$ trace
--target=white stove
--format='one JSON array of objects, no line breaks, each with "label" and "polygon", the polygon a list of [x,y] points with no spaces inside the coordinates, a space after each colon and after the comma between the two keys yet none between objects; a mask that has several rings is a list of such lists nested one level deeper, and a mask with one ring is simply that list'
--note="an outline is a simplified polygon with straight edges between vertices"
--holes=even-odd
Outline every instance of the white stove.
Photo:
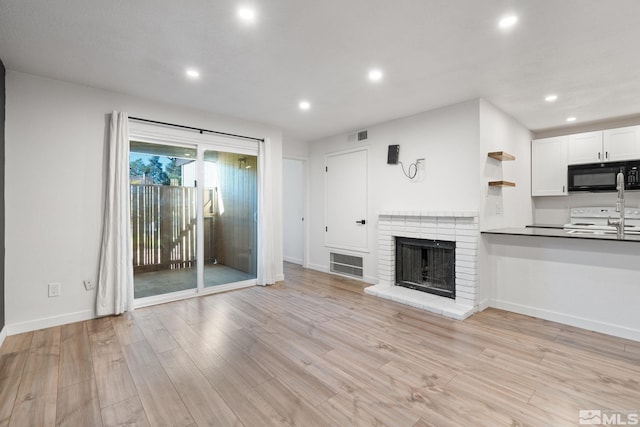
[{"label": "white stove", "polygon": [[[570,223],[564,225],[564,229],[569,231],[574,230],[586,230],[599,231],[605,233],[615,233],[617,228],[608,225],[608,218],[619,218],[619,213],[615,211],[615,207],[582,207],[580,208],[572,208],[570,211]],[[640,234],[640,208],[627,208],[625,210],[625,233]]]}]

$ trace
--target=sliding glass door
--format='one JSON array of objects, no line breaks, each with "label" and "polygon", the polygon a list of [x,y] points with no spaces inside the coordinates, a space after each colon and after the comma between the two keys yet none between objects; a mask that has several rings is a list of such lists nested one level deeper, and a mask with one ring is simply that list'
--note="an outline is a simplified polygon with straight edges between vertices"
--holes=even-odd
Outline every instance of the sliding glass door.
[{"label": "sliding glass door", "polygon": [[203,213],[204,245],[204,287],[210,287],[248,280],[256,279],[257,270],[257,157],[250,155],[204,150],[204,180]]},{"label": "sliding glass door", "polygon": [[196,165],[197,149],[171,146],[130,141],[130,180],[131,212],[134,276],[134,295],[135,299],[197,288],[197,211],[195,179],[185,174],[190,165]]},{"label": "sliding glass door", "polygon": [[131,140],[130,145],[130,186],[134,281],[134,295],[137,300],[153,301],[159,298],[165,300],[200,292],[224,290],[235,284],[253,284],[257,276],[257,156],[249,150],[227,151],[208,144],[176,145]]}]

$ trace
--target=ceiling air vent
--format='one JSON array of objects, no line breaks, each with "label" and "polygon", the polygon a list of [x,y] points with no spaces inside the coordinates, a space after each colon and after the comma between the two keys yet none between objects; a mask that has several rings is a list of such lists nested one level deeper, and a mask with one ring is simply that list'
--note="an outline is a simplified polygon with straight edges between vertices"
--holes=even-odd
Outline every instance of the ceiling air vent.
[{"label": "ceiling air vent", "polygon": [[355,142],[360,142],[364,141],[368,139],[368,131],[366,130],[362,130],[348,135],[348,142],[352,143]]}]

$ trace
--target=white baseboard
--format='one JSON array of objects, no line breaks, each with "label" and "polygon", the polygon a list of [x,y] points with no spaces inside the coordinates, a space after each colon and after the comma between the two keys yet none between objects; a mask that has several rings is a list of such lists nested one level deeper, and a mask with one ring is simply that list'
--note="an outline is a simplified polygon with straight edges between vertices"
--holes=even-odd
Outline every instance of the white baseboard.
[{"label": "white baseboard", "polygon": [[580,317],[535,307],[498,300],[492,300],[490,306],[501,309],[535,317],[585,329],[631,340],[640,341],[640,329],[636,329],[627,327]]},{"label": "white baseboard", "polygon": [[87,320],[95,318],[95,311],[93,310],[87,310],[71,313],[32,320],[5,325],[7,335],[13,335],[51,327]]},{"label": "white baseboard", "polygon": [[488,298],[478,303],[477,311],[479,312],[484,310],[490,307],[491,306],[491,302]]},{"label": "white baseboard", "polygon": [[284,261],[292,263],[303,266],[303,261],[302,259],[286,256],[284,256],[283,259]]},{"label": "white baseboard", "polygon": [[0,331],[0,347],[1,347],[7,335],[7,331],[6,324]]},{"label": "white baseboard", "polygon": [[378,278],[373,276],[365,276],[363,280],[366,283],[374,285],[377,285],[379,282]]},{"label": "white baseboard", "polygon": [[328,266],[325,266],[318,264],[309,263],[308,268],[314,270],[322,272],[328,273],[330,272]]}]

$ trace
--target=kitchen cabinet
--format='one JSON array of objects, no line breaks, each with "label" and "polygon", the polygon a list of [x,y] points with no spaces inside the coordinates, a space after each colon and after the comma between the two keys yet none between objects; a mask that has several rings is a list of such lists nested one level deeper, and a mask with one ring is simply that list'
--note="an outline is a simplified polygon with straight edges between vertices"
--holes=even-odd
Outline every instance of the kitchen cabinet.
[{"label": "kitchen cabinet", "polygon": [[603,147],[603,131],[597,131],[570,135],[568,137],[568,164],[579,164],[594,163],[608,161],[605,157],[605,151]]},{"label": "kitchen cabinet", "polygon": [[531,165],[532,181],[531,192],[532,196],[560,196],[567,195],[567,175],[568,153],[568,136],[560,136],[541,139],[533,140],[531,146]]},{"label": "kitchen cabinet", "polygon": [[640,159],[640,126],[632,126],[627,127],[569,135],[568,146],[568,164],[579,164],[631,160]]},{"label": "kitchen cabinet", "polygon": [[614,161],[635,160],[640,159],[640,126],[630,126],[621,128],[611,129],[603,131],[603,147],[608,158],[607,161]]}]

